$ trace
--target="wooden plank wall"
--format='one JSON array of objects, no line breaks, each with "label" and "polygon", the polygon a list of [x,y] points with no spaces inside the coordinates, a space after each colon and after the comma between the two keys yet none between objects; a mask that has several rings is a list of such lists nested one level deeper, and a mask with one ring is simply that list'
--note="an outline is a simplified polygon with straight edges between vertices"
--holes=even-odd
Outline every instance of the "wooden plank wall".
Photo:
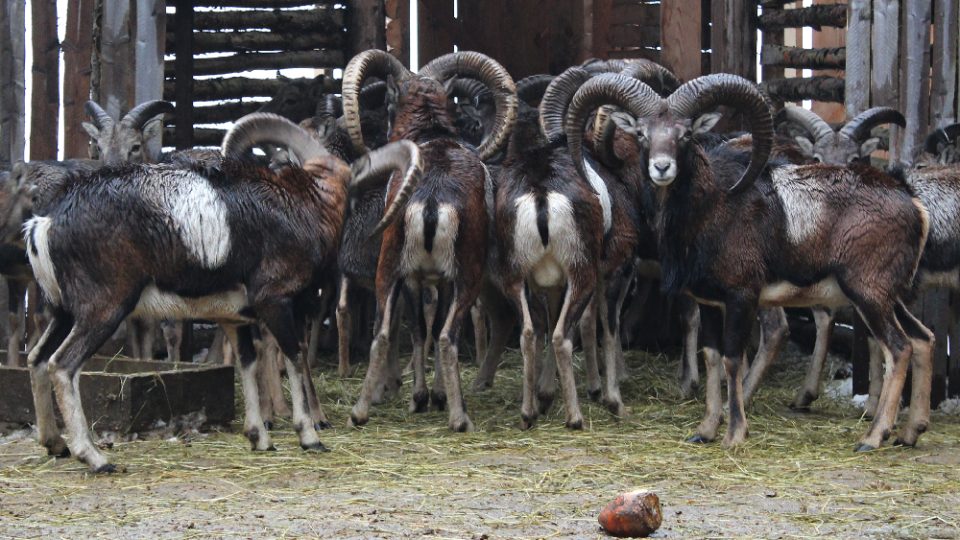
[{"label": "wooden plank wall", "polygon": [[87,158],[90,150],[89,137],[81,127],[81,123],[87,119],[84,110],[84,103],[90,98],[91,72],[91,57],[93,42],[93,31],[94,0],[71,0],[68,2],[66,35],[62,46],[64,58],[64,73],[69,75],[63,80],[64,134],[64,158]]},{"label": "wooden plank wall", "polygon": [[33,63],[31,67],[32,77],[30,150],[30,159],[56,159],[58,150],[60,93],[59,88],[59,55],[60,47],[57,30],[57,12],[55,0],[32,0],[32,39]]},{"label": "wooden plank wall", "polygon": [[25,5],[23,0],[0,0],[0,165],[24,159],[25,135],[25,74],[24,70],[25,58]]}]

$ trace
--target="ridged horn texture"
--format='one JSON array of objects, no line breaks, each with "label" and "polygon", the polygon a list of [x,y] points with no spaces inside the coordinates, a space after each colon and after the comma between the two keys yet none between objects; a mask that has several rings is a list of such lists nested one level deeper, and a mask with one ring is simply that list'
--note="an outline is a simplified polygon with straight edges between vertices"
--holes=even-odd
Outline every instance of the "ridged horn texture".
[{"label": "ridged horn texture", "polygon": [[293,153],[301,165],[310,159],[327,155],[327,151],[303,129],[284,117],[270,113],[251,113],[239,119],[224,137],[221,148],[221,152],[225,158],[240,159],[246,156],[250,149],[257,145],[270,144],[287,148]]},{"label": "ridged horn texture", "polygon": [[622,59],[608,59],[606,60],[593,58],[586,61],[580,65],[583,69],[592,74],[608,73],[613,72],[620,72],[627,68],[634,60]]},{"label": "ridged horn texture", "polygon": [[371,234],[375,236],[383,231],[401,212],[419,184],[423,168],[423,162],[417,145],[411,141],[401,140],[372,151],[355,161],[350,167],[354,177],[350,186],[352,190],[360,190],[381,185],[389,179],[395,170],[402,175],[402,180],[396,196]]},{"label": "ridged horn texture", "polygon": [[360,52],[350,60],[343,73],[342,92],[344,115],[344,123],[350,138],[354,150],[358,155],[368,152],[362,136],[360,118],[360,95],[365,79],[371,75],[385,80],[389,74],[399,81],[407,78],[413,75],[395,57],[386,51],[375,49]]},{"label": "ridged horn texture", "polygon": [[669,107],[676,116],[693,119],[703,113],[722,105],[729,106],[744,114],[749,123],[753,139],[753,146],[750,164],[739,180],[730,189],[731,194],[741,192],[754,183],[765,167],[771,151],[773,142],[773,121],[766,101],[755,84],[739,76],[728,74],[713,74],[696,78],[684,84],[666,99]]},{"label": "ridged horn texture", "polygon": [[386,100],[387,84],[385,81],[376,81],[365,85],[361,90],[359,100],[361,108],[375,108],[383,106]]},{"label": "ridged horn texture", "polygon": [[868,138],[872,129],[877,126],[888,123],[892,123],[901,127],[906,127],[906,121],[903,115],[898,111],[889,107],[875,107],[862,112],[846,123],[841,129],[839,133],[844,136],[856,142],[861,142]]},{"label": "ridged horn texture", "polygon": [[567,143],[575,165],[583,178],[587,178],[583,163],[582,148],[583,132],[591,111],[603,105],[615,105],[638,117],[647,117],[657,115],[664,110],[666,105],[663,99],[649,86],[637,80],[618,74],[603,74],[586,81],[575,93],[568,109],[565,124]]},{"label": "ridged horn texture", "polygon": [[84,109],[87,114],[91,119],[96,127],[101,130],[114,124],[114,120],[94,101],[91,100],[86,102]]},{"label": "ridged horn texture", "polygon": [[565,123],[569,104],[580,87],[591,78],[591,74],[583,68],[577,67],[571,67],[556,77],[548,86],[545,91],[539,107],[539,119],[542,133],[552,144],[562,141],[565,134]]},{"label": "ridged horn texture", "polygon": [[512,78],[503,66],[484,54],[472,51],[459,51],[436,58],[421,69],[419,74],[443,82],[455,75],[476,79],[484,83],[492,92],[496,108],[496,116],[489,134],[479,147],[478,152],[482,160],[487,160],[496,154],[506,142],[516,120],[518,103],[516,87]]},{"label": "ridged horn texture", "polygon": [[960,122],[937,129],[928,135],[925,141],[924,149],[927,153],[935,155],[939,153],[941,145],[949,145],[954,143],[960,135]]},{"label": "ridged horn texture", "polygon": [[543,97],[547,87],[556,77],[546,74],[538,74],[536,75],[531,75],[522,79],[516,83],[518,99],[534,107]]},{"label": "ridged horn texture", "polygon": [[125,115],[121,121],[123,125],[137,129],[142,129],[146,122],[155,117],[162,114],[174,112],[174,107],[170,102],[159,100],[152,100],[140,104],[133,108]]},{"label": "ridged horn texture", "polygon": [[[662,97],[668,96],[681,85],[681,81],[670,70],[655,62],[644,59],[637,59],[630,62],[620,73],[625,76],[635,79],[648,85]],[[617,130],[610,120],[613,109],[605,106],[598,109],[594,120],[593,137],[593,146],[598,156],[604,163],[611,164],[619,163],[612,149],[613,136]]]},{"label": "ridged horn texture", "polygon": [[804,108],[791,105],[786,105],[778,115],[778,120],[791,122],[801,127],[810,134],[815,142],[819,142],[833,136],[834,132],[833,128],[817,114]]},{"label": "ridged horn texture", "polygon": [[456,78],[448,90],[448,97],[462,98],[466,98],[472,101],[485,95],[490,95],[490,91],[484,83],[476,79],[462,78]]}]

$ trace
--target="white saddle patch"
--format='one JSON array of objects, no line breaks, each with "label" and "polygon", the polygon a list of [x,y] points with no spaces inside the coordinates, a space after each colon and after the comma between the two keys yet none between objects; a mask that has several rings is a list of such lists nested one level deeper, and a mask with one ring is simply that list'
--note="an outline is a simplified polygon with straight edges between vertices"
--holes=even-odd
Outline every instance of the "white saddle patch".
[{"label": "white saddle patch", "polygon": [[771,176],[773,187],[779,198],[786,218],[786,230],[788,238],[792,244],[798,245],[813,236],[824,217],[824,194],[821,186],[813,185],[809,178],[804,178],[795,173],[797,166],[785,166],[772,169]]},{"label": "white saddle patch", "polygon": [[610,197],[605,183],[599,175],[591,166],[587,160],[584,160],[584,164],[587,175],[587,179],[598,199],[600,203],[602,210],[604,230],[604,234],[608,233],[612,226],[612,214]]}]

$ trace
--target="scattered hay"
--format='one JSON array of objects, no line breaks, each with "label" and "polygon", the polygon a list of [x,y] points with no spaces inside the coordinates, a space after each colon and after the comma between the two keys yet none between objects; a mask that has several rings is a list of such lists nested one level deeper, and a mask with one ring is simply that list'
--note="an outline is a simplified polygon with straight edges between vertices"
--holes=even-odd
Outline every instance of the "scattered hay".
[{"label": "scattered hay", "polygon": [[[531,431],[519,431],[520,359],[510,353],[491,391],[477,394],[467,391],[466,402],[478,432],[458,435],[446,430],[446,412],[407,413],[409,378],[398,396],[372,410],[370,424],[359,431],[344,427],[363,373],[342,381],[328,370],[316,379],[325,410],[337,428],[320,434],[332,453],[302,453],[287,421],[273,431],[278,453],[251,453],[236,424],[234,433],[214,433],[185,442],[164,440],[117,442],[109,455],[130,472],[107,478],[87,476],[83,465],[71,460],[51,461],[32,441],[0,445],[0,536],[48,533],[150,536],[160,530],[179,537],[220,536],[229,531],[268,536],[501,538],[597,535],[596,513],[615,494],[640,487],[659,492],[664,508],[664,525],[658,536],[787,537],[817,535],[925,537],[960,537],[956,508],[960,505],[960,420],[938,413],[918,449],[887,448],[867,454],[854,454],[851,448],[868,425],[847,399],[820,399],[811,414],[796,414],[785,408],[801,379],[803,364],[785,362],[773,369],[768,384],[759,391],[749,415],[751,436],[743,446],[728,452],[717,445],[684,444],[701,418],[702,399],[682,401],[676,386],[676,359],[635,352],[627,353],[632,377],[622,388],[629,416],[614,420],[602,406],[584,400],[585,432],[564,429],[562,408],[557,405]],[[463,388],[468,389],[476,371],[466,367]]]}]

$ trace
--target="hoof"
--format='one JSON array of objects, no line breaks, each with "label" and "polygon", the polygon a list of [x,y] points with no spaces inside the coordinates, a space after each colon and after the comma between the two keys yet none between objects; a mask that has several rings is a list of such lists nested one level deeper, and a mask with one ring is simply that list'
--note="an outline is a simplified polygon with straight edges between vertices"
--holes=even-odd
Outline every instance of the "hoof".
[{"label": "hoof", "polygon": [[568,420],[565,425],[568,429],[572,430],[576,430],[578,431],[583,429],[583,418],[579,417],[572,420]]},{"label": "hoof", "polygon": [[811,411],[809,404],[805,405],[796,403],[792,403],[788,406],[790,410],[799,413],[810,413]]},{"label": "hoof", "polygon": [[353,427],[358,428],[363,426],[369,421],[369,417],[360,417],[352,413],[348,421],[348,427]]},{"label": "hoof", "polygon": [[314,424],[314,429],[318,431],[330,429],[334,428],[333,427],[332,423],[328,421],[321,421]]},{"label": "hoof", "polygon": [[625,416],[625,408],[622,401],[613,401],[605,400],[603,404],[608,411],[614,416],[619,418]]},{"label": "hoof", "polygon": [[470,432],[474,431],[474,427],[472,423],[469,418],[467,418],[460,420],[451,422],[449,426],[452,431],[460,433]]},{"label": "hoof", "polygon": [[420,391],[413,394],[409,409],[411,413],[423,413],[427,411],[429,407],[429,394],[425,391]]},{"label": "hoof", "polygon": [[549,411],[552,406],[554,400],[554,396],[550,394],[538,394],[538,410],[541,415],[545,415]]},{"label": "hoof", "polygon": [[712,442],[712,439],[705,437],[700,434],[696,434],[686,439],[686,443],[699,444],[706,444]]},{"label": "hoof", "polygon": [[444,411],[446,408],[447,396],[443,393],[435,392],[431,391],[430,395],[430,399],[431,407],[436,411]]},{"label": "hoof", "polygon": [[301,448],[305,451],[322,453],[331,451],[326,447],[318,440],[316,443],[304,445],[305,444],[301,444]]},{"label": "hoof", "polygon": [[857,444],[854,448],[854,452],[867,452],[872,451],[877,449],[873,446],[862,442]]},{"label": "hoof", "polygon": [[109,463],[102,465],[94,470],[94,474],[112,474],[117,472],[117,467],[112,464]]},{"label": "hoof", "polygon": [[690,399],[696,396],[698,392],[699,388],[698,383],[692,382],[688,383],[682,383],[680,389],[680,394],[683,399]]},{"label": "hoof", "polygon": [[472,386],[472,390],[475,392],[484,392],[492,388],[493,386],[492,382],[483,380],[476,380]]},{"label": "hoof", "polygon": [[898,436],[893,443],[894,446],[907,447],[915,447],[916,443],[916,441],[912,442],[908,442],[904,439],[899,437]]},{"label": "hoof", "polygon": [[520,430],[527,430],[531,429],[536,425],[537,415],[533,415],[521,414]]},{"label": "hoof", "polygon": [[602,393],[600,389],[595,389],[597,390],[588,390],[588,397],[591,401],[595,402],[599,402],[601,398]]},{"label": "hoof", "polygon": [[264,426],[267,431],[272,431],[274,426],[274,423],[271,421],[264,421]]},{"label": "hoof", "polygon": [[71,456],[71,453],[68,447],[64,444],[62,447],[54,446],[46,447],[48,456],[51,456],[57,458],[67,458]]}]

